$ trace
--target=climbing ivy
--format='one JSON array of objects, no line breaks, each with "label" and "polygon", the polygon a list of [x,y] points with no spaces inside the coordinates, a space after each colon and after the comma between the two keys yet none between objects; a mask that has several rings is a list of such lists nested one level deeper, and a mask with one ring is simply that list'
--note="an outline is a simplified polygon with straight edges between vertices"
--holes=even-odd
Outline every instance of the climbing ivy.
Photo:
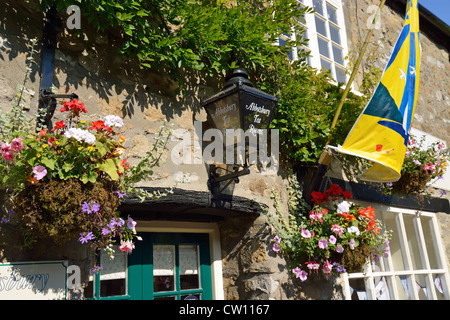
[{"label": "climbing ivy", "polygon": [[[54,3],[63,14],[69,5],[78,5],[81,13],[91,25],[116,37],[121,43],[120,54],[137,58],[142,68],[149,68],[167,73],[182,86],[184,80],[180,76],[180,70],[198,71],[205,75],[221,77],[231,68],[242,67],[248,71],[254,84],[259,88],[281,98],[271,127],[280,129],[281,153],[290,164],[313,163],[317,161],[330,133],[330,125],[341,96],[342,89],[332,83],[329,74],[317,72],[306,64],[306,52],[300,53],[299,61],[291,62],[286,56],[292,48],[304,45],[301,16],[314,11],[295,0],[261,1],[255,0],[103,0],[59,0]],[[361,98],[351,96],[347,100],[333,135],[333,142],[342,142],[361,109]],[[296,41],[288,39],[284,46],[275,45],[279,36],[297,33]],[[51,0],[41,0],[42,11],[55,2]]]}]

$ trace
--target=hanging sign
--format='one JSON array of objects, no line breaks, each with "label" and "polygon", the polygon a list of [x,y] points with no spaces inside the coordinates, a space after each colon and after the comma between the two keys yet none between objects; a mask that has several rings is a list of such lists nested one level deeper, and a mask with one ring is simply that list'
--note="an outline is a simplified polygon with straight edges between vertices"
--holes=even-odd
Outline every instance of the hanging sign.
[{"label": "hanging sign", "polygon": [[65,299],[67,294],[67,261],[41,261],[37,262],[20,262],[0,264],[0,300],[46,300]]}]

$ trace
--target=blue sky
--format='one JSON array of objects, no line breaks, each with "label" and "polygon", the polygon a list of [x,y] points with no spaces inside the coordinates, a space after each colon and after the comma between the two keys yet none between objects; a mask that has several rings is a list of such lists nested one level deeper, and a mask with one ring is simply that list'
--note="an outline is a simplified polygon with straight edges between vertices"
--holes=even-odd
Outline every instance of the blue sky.
[{"label": "blue sky", "polygon": [[442,20],[448,24],[446,25],[450,25],[450,0],[418,0],[419,4],[426,8],[427,9]]}]

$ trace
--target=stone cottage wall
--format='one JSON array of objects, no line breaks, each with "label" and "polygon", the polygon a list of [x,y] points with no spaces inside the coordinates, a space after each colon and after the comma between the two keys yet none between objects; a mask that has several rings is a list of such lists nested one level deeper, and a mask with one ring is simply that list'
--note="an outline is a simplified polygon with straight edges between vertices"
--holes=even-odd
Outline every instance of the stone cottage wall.
[{"label": "stone cottage wall", "polygon": [[[151,70],[140,70],[135,61],[116,54],[118,46],[110,35],[98,33],[90,28],[87,21],[82,21],[82,28],[79,35],[65,29],[58,40],[59,44],[56,53],[54,85],[58,93],[76,93],[89,110],[88,116],[95,118],[108,114],[121,115],[124,119],[124,131],[132,163],[148,150],[161,125],[166,121],[176,130],[163,157],[165,161],[154,175],[154,180],[141,185],[156,187],[173,187],[198,191],[207,191],[207,168],[205,164],[173,163],[171,151],[183,138],[183,130],[194,136],[194,121],[207,121],[199,100],[220,91],[223,84],[216,79],[180,72],[186,78],[184,91],[175,94],[176,84],[165,75]],[[223,275],[225,299],[343,299],[340,279],[327,280],[319,278],[303,283],[294,278],[288,262],[271,250],[272,236],[265,217],[261,216],[255,220],[239,218],[226,218],[219,223],[222,251]],[[3,41],[0,50],[0,109],[7,110],[18,86],[24,79],[27,49],[25,45],[30,38],[41,38],[42,16],[36,8],[24,6],[22,1],[5,0],[0,15],[0,35]],[[427,74],[436,83],[424,84],[424,90],[431,90],[430,97],[424,96],[418,108],[418,123],[423,126],[423,130],[437,135],[443,126],[428,131],[426,126],[432,126],[434,119],[449,119],[448,110],[441,109],[449,103],[448,94],[443,86],[438,86],[439,81],[434,72],[441,72],[441,64],[448,67],[448,51],[446,57],[439,48],[433,51],[429,68],[435,68]],[[241,178],[239,183],[234,186],[233,195],[261,202],[272,208],[271,192],[274,188],[281,197],[282,203],[287,203],[286,176],[283,172],[272,175],[261,175],[257,168],[252,165],[250,175]],[[75,241],[64,246],[47,247],[44,243],[38,250],[20,251],[2,250],[0,254],[1,261],[69,259],[69,264],[78,264],[84,273],[83,281],[87,280],[87,271],[92,262],[86,248]],[[389,42],[383,42],[387,53],[396,40],[394,29],[400,31],[403,19],[387,7],[383,12],[382,29],[375,34],[375,39],[388,38]],[[358,13],[355,20],[354,0],[343,0],[347,18],[350,46],[358,37],[357,20],[364,29],[365,9],[371,2],[367,0],[358,0]],[[31,115],[36,112],[39,87],[38,66],[34,64],[30,82],[26,84],[29,91],[27,104]],[[443,235],[448,240],[445,247],[449,249],[448,234],[443,232],[448,225],[448,214],[439,214]],[[431,117],[426,108],[438,101],[438,90],[442,102]],[[8,243],[14,243],[14,237],[7,229],[1,228],[7,237],[1,237]],[[56,110],[54,121],[62,120]],[[444,69],[441,79],[448,79]],[[73,293],[72,298],[80,297],[79,293]],[[35,57],[38,64],[41,58]],[[425,34],[422,41],[427,42]]]},{"label": "stone cottage wall", "polygon": [[[450,125],[450,60],[448,48],[435,41],[432,33],[420,31],[420,39],[422,48],[419,93],[414,119],[412,127],[432,135],[445,141],[448,147],[450,143],[449,129]],[[388,0],[382,10],[381,17],[379,23],[375,29],[366,52],[368,56],[376,50],[378,58],[370,61],[380,69],[384,69],[403,26],[404,20],[404,10],[400,12],[396,10],[391,1]],[[346,18],[346,26],[349,49],[353,48],[365,38],[379,2],[368,0],[343,0],[344,14]],[[449,212],[435,214],[439,222],[441,235],[446,252],[448,265],[450,266],[450,239],[448,230],[450,226]],[[358,74],[354,82],[355,88],[357,91],[362,80],[362,66],[369,61],[364,58]],[[432,195],[442,197],[441,193],[435,190]],[[450,193],[448,189],[445,198],[450,199]]]},{"label": "stone cottage wall", "polygon": [[[216,79],[189,74],[180,74],[186,78],[184,90],[175,94],[176,84],[165,75],[152,70],[140,70],[135,61],[116,54],[118,47],[111,35],[99,33],[91,29],[86,21],[82,21],[79,35],[65,28],[58,38],[58,47],[56,51],[54,79],[53,83],[57,93],[76,93],[88,109],[88,114],[82,116],[87,119],[96,119],[109,113],[124,117],[123,134],[126,138],[131,164],[147,151],[165,120],[175,131],[163,156],[164,162],[155,172],[153,181],[143,182],[141,186],[162,187],[174,187],[196,191],[207,191],[207,166],[203,163],[173,162],[172,151],[183,138],[185,132],[194,137],[194,121],[206,122],[206,115],[200,104],[200,99],[209,97],[222,89],[223,84]],[[220,229],[223,261],[223,280],[226,299],[302,299],[333,298],[333,282],[322,279],[308,285],[297,283],[285,260],[271,252],[271,234],[264,216],[255,220],[240,218],[225,218],[219,225]],[[17,88],[24,80],[27,52],[26,43],[33,38],[41,39],[43,15],[35,8],[20,1],[6,0],[0,16],[2,46],[0,50],[0,110],[8,110]],[[52,245],[38,242],[32,250],[17,250],[14,232],[11,228],[2,227],[0,258],[3,262],[68,259],[70,264],[79,265],[83,274],[82,281],[87,281],[88,271],[92,263],[89,249],[75,240],[64,245]],[[244,197],[272,207],[271,190],[275,188],[283,203],[287,202],[286,178],[284,174],[261,175],[257,167],[252,166],[250,175],[240,178],[240,183],[233,185],[233,195]],[[40,55],[37,55],[27,85],[27,106],[30,116],[35,115],[38,103]],[[79,292],[72,292],[69,298],[76,299],[82,297]],[[57,108],[53,121],[63,120]],[[181,156],[185,149],[174,155]]]}]

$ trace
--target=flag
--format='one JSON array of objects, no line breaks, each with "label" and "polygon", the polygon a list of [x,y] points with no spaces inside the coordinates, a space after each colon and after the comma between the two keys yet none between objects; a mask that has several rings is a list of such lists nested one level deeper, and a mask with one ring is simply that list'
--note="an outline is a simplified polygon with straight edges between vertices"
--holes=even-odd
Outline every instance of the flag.
[{"label": "flag", "polygon": [[342,153],[352,155],[372,161],[373,165],[362,175],[361,179],[378,182],[394,182],[400,178],[410,131],[416,105],[419,87],[420,63],[419,20],[418,0],[408,0],[407,5],[404,26],[374,94],[353,126],[342,146],[330,147]]}]

